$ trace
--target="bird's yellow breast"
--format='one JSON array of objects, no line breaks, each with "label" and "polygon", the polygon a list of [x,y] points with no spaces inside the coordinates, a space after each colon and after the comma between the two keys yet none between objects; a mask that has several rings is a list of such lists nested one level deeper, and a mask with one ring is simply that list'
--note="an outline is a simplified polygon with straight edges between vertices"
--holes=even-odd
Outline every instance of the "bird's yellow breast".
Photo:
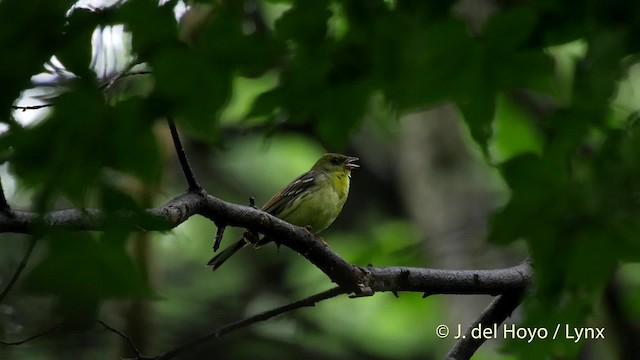
[{"label": "bird's yellow breast", "polygon": [[315,191],[305,193],[295,199],[286,214],[282,214],[281,218],[286,221],[297,226],[311,226],[314,233],[318,233],[330,226],[340,213],[347,199],[349,190],[350,181],[348,173],[341,172],[336,174],[329,174],[325,173],[317,179],[318,183]]}]

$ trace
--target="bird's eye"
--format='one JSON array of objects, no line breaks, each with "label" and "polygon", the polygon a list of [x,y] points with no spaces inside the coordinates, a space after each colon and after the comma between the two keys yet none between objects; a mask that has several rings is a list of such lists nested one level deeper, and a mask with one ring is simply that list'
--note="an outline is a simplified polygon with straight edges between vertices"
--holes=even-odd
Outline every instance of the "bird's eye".
[{"label": "bird's eye", "polygon": [[340,163],[340,159],[337,157],[332,157],[331,159],[331,163],[335,165],[339,165]]}]

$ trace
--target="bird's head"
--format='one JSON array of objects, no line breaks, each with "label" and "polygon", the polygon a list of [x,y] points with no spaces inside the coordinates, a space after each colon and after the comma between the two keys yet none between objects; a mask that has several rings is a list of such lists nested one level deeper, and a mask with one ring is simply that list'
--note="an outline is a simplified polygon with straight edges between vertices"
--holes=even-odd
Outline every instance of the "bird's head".
[{"label": "bird's head", "polygon": [[312,170],[322,171],[331,173],[332,172],[341,171],[349,174],[352,169],[359,167],[360,166],[356,163],[360,158],[333,153],[329,153],[324,155],[316,162],[312,168]]}]

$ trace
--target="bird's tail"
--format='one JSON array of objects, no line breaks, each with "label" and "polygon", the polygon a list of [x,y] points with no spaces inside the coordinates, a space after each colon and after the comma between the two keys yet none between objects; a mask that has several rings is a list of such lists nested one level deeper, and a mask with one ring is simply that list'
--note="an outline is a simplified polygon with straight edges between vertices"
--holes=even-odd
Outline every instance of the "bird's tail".
[{"label": "bird's tail", "polygon": [[225,249],[220,253],[212,258],[207,264],[207,266],[211,266],[212,270],[214,271],[218,268],[235,253],[242,248],[247,245],[247,241],[243,237],[238,241]]}]

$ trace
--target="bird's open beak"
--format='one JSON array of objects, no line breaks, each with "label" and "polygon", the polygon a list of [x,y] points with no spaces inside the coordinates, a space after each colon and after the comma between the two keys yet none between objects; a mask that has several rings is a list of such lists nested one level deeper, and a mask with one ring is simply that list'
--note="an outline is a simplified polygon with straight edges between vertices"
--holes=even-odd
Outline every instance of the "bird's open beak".
[{"label": "bird's open beak", "polygon": [[348,158],[345,162],[344,167],[348,168],[350,170],[360,167],[361,166],[356,163],[359,159],[358,157],[348,157]]}]

